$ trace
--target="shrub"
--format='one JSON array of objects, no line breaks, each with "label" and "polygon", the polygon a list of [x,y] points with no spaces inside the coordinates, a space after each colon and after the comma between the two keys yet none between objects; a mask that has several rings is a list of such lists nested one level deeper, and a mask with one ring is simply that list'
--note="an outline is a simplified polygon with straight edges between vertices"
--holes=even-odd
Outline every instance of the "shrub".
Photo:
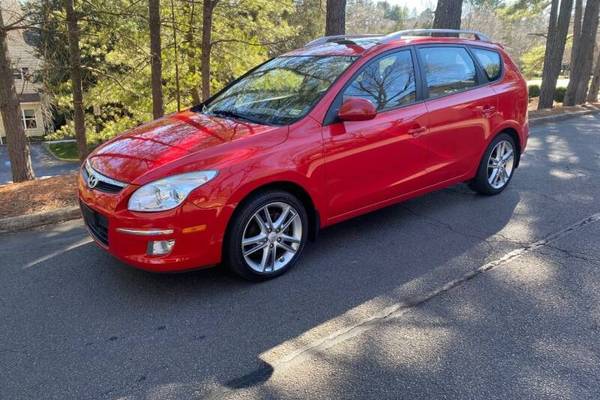
[{"label": "shrub", "polygon": [[563,87],[559,87],[555,89],[554,96],[554,101],[562,103],[564,100],[565,95],[567,88]]},{"label": "shrub", "polygon": [[540,93],[540,86],[536,84],[532,84],[534,85],[529,85],[528,88],[529,98],[538,97],[539,97]]},{"label": "shrub", "polygon": [[543,64],[545,52],[545,45],[539,45],[533,47],[523,54],[520,60],[520,64],[523,75],[528,78],[538,77],[542,75]]}]

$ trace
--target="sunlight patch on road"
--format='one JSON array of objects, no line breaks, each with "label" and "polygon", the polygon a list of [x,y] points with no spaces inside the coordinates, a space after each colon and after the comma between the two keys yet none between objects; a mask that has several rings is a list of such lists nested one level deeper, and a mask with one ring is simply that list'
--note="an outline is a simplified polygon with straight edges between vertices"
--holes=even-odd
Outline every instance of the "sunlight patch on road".
[{"label": "sunlight patch on road", "polygon": [[86,238],[80,241],[53,252],[49,254],[39,258],[25,265],[22,269],[27,269],[37,265],[75,249],[93,242],[92,238]]},{"label": "sunlight patch on road", "polygon": [[[575,223],[548,235],[544,238],[515,249],[499,258],[482,265],[458,278],[436,286],[428,291],[390,304],[390,298],[382,298],[374,299],[351,310],[346,313],[304,333],[296,339],[292,339],[262,353],[260,358],[274,367],[277,374],[279,368],[285,368],[291,365],[297,365],[303,361],[317,356],[349,339],[357,338],[361,334],[402,315],[407,311],[439,295],[449,291],[464,284],[474,277],[544,248],[561,238],[579,230],[585,226],[595,223],[600,222],[600,213],[595,213]],[[547,271],[539,271],[551,278],[553,267],[549,266]],[[364,315],[366,310],[368,317],[361,319],[356,317],[360,314]],[[327,335],[322,335],[323,330],[329,331]],[[364,310],[367,303],[370,305]],[[337,328],[332,330],[332,325]],[[381,307],[376,306],[379,302]]]}]

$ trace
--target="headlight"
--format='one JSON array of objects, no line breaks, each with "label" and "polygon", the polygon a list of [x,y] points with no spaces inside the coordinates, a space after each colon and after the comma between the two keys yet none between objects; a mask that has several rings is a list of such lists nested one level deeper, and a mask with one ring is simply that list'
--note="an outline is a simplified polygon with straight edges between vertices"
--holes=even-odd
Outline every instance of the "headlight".
[{"label": "headlight", "polygon": [[217,175],[217,171],[208,170],[181,174],[172,176],[152,182],[141,187],[135,191],[129,200],[128,205],[128,209],[132,211],[152,212],[173,209],[182,203],[191,191],[203,185],[211,180]]}]

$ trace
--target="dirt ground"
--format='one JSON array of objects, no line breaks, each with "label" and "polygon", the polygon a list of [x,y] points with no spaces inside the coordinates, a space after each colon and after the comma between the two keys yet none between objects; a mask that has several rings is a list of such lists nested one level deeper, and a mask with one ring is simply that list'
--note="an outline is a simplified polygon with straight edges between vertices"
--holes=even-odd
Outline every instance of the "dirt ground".
[{"label": "dirt ground", "polygon": [[59,209],[65,207],[77,205],[77,197],[76,174],[58,176],[19,183],[8,184],[0,186],[0,218],[4,218],[9,217]]}]

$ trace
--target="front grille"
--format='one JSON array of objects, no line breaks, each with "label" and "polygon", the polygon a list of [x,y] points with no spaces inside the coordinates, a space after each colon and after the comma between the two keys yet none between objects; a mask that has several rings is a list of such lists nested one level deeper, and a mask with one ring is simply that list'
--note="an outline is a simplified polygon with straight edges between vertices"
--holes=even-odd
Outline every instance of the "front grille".
[{"label": "front grille", "polygon": [[90,208],[86,205],[80,201],[80,206],[84,220],[84,221],[92,235],[100,242],[107,246],[109,245],[108,230],[108,219],[103,215],[97,212]]},{"label": "front grille", "polygon": [[[110,193],[119,193],[123,188],[123,186],[114,185],[99,178],[97,185],[93,188],[103,192]],[[85,167],[81,170],[84,181],[87,184],[89,176],[87,169]]]}]

